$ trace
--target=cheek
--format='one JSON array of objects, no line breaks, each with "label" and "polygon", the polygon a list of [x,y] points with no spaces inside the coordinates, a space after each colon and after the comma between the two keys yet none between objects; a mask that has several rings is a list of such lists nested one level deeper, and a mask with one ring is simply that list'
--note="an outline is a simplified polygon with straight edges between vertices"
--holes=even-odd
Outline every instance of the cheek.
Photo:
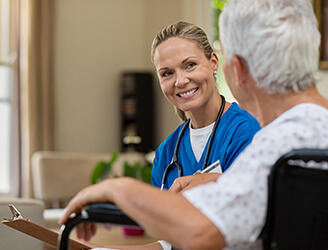
[{"label": "cheek", "polygon": [[161,82],[160,85],[162,92],[167,99],[168,95],[170,95],[170,91],[172,91],[168,83],[166,81],[165,83]]},{"label": "cheek", "polygon": [[200,83],[213,82],[215,85],[215,79],[212,71],[207,67],[204,67],[194,72],[193,73],[191,77],[193,81]]}]

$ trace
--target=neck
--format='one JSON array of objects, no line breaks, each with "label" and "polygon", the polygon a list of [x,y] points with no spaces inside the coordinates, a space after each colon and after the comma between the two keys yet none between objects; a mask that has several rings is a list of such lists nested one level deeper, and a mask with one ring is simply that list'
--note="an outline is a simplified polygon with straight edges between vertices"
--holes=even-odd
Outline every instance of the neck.
[{"label": "neck", "polygon": [[[216,119],[218,115],[220,108],[222,104],[222,100],[219,94],[215,94],[206,104],[202,106],[202,108],[196,110],[192,110],[188,112],[188,116],[190,117],[191,121],[191,127],[195,129],[205,127],[213,123]],[[230,104],[226,102],[224,111],[223,113],[226,111],[231,104]]]},{"label": "neck", "polygon": [[295,93],[281,94],[268,95],[263,91],[259,89],[259,93],[255,94],[255,97],[252,102],[248,104],[247,109],[253,116],[257,118],[261,126],[262,127],[266,126],[283,113],[295,106],[302,103],[311,103],[316,104],[328,109],[328,101],[323,97],[319,94],[315,86],[315,84],[306,90]]}]

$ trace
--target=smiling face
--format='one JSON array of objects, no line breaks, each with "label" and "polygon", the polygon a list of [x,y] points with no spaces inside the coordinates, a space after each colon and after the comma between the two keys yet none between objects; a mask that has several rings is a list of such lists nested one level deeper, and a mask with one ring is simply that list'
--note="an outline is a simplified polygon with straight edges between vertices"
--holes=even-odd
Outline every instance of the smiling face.
[{"label": "smiling face", "polygon": [[201,49],[197,46],[195,42],[184,38],[172,37],[157,46],[154,55],[154,62],[162,91],[166,97],[173,105],[182,110],[188,112],[193,112],[202,111],[211,105],[212,100],[217,100],[218,93],[215,86],[215,79],[212,73],[217,70],[218,64],[217,57],[214,52],[209,60]]}]

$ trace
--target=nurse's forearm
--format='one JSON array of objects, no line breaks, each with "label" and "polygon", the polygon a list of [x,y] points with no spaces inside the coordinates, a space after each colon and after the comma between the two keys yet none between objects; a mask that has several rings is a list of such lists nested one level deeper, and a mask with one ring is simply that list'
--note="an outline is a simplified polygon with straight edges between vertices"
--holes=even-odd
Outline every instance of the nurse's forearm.
[{"label": "nurse's forearm", "polygon": [[158,237],[171,243],[175,246],[186,249],[209,249],[215,247],[215,249],[222,248],[225,244],[223,237],[217,227],[204,215],[182,196],[168,191],[161,191],[153,187],[130,178],[123,178],[114,182],[110,182],[108,188],[108,199],[115,203],[126,213],[140,224],[146,229],[153,233]]}]

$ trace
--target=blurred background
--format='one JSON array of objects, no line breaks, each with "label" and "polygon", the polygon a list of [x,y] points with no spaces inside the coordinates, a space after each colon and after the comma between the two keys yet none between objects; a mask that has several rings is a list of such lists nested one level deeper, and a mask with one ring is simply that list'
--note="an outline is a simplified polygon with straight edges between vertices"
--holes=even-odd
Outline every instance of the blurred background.
[{"label": "blurred background", "polygon": [[[206,31],[214,47],[218,49],[217,26],[217,18],[220,12],[220,5],[224,0],[102,0],[0,0],[0,193],[4,196],[33,196],[31,185],[31,155],[38,151],[72,152],[83,153],[107,153],[127,150],[122,142],[125,136],[139,136],[139,130],[145,120],[150,120],[151,127],[148,131],[149,144],[139,150],[146,153],[155,149],[180,122],[171,106],[162,94],[150,58],[150,50],[152,39],[158,31],[169,24],[181,20],[189,21],[198,25]],[[324,95],[328,97],[328,75],[326,69],[321,69],[319,73],[321,78],[319,88]],[[224,82],[222,71],[217,78],[220,90],[231,102],[233,100]],[[129,81],[145,87],[132,87],[134,98],[129,98]],[[138,107],[139,100],[150,100]],[[146,80],[150,85],[142,85]],[[143,117],[140,122],[136,117]],[[152,107],[145,112],[147,106]],[[139,76],[146,75],[146,79]]]},{"label": "blurred background", "polygon": [[[144,170],[149,174],[155,149],[180,123],[172,105],[163,97],[150,57],[150,50],[153,37],[164,27],[179,20],[190,22],[204,28],[222,64],[222,57],[220,53],[217,22],[223,6],[229,0],[0,0],[0,217],[10,217],[8,203],[14,203],[26,218],[52,229],[59,230],[58,220],[62,214],[64,205],[82,188],[93,183],[90,178],[95,176],[105,178],[126,175],[123,166]],[[328,99],[327,0],[311,0],[318,19],[319,28],[323,35],[322,41],[318,89]],[[7,240],[0,242],[0,249],[50,249],[39,242],[0,224],[0,238]],[[145,234],[141,239],[124,237],[119,230],[113,230],[110,238],[104,233],[105,237],[99,236],[103,244],[138,244],[152,242],[156,239]],[[224,79],[223,73],[220,69],[216,78],[219,91],[230,101],[234,101]]]}]

